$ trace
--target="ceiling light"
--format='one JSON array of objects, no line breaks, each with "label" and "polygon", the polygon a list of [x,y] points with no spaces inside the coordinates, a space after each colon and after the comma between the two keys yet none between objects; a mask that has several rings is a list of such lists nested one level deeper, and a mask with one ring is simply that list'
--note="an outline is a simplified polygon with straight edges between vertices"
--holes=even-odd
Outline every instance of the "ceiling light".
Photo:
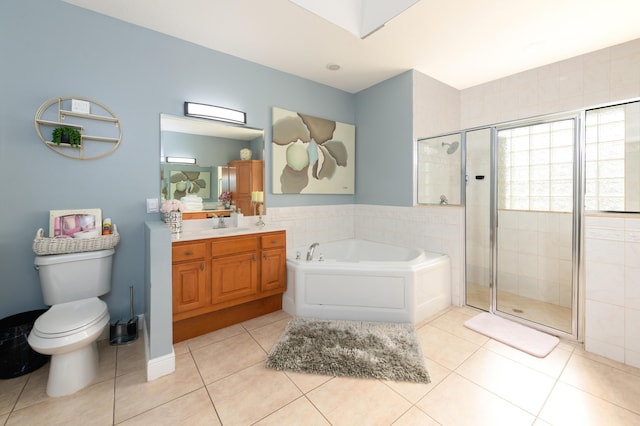
[{"label": "ceiling light", "polygon": [[168,163],[189,164],[196,164],[196,160],[195,158],[175,157],[166,157],[166,162]]},{"label": "ceiling light", "polygon": [[338,71],[341,67],[340,65],[333,63],[328,63],[326,66],[327,69],[331,71]]},{"label": "ceiling light", "polygon": [[188,102],[184,102],[184,115],[187,116],[202,118],[239,124],[246,124],[246,113],[244,112],[217,106]]}]

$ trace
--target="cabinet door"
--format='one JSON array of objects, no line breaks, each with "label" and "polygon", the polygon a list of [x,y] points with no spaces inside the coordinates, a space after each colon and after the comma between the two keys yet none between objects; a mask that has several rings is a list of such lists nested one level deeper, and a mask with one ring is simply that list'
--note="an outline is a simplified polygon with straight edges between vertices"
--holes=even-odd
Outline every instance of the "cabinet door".
[{"label": "cabinet door", "polygon": [[283,247],[276,249],[262,250],[261,271],[261,291],[280,290],[286,290],[286,251]]},{"label": "cabinet door", "polygon": [[206,264],[204,260],[202,261],[185,263],[174,265],[172,269],[173,295],[173,310],[174,314],[183,312],[203,307],[207,305],[206,294]]},{"label": "cabinet door", "polygon": [[244,161],[239,161],[232,164],[236,169],[236,193],[243,195],[250,194],[252,190],[251,170],[251,166],[250,162]]},{"label": "cabinet door", "polygon": [[241,209],[241,212],[246,215],[252,215],[251,191],[253,191],[251,172],[251,161],[241,161],[236,163],[235,162],[236,170],[236,191],[233,195],[236,207]]},{"label": "cabinet door", "polygon": [[240,254],[221,257],[212,260],[212,304],[219,304],[234,300],[258,294],[258,285],[257,252],[249,252]]},{"label": "cabinet door", "polygon": [[264,191],[264,184],[263,180],[264,174],[264,162],[260,160],[261,161],[251,161],[251,191]]}]

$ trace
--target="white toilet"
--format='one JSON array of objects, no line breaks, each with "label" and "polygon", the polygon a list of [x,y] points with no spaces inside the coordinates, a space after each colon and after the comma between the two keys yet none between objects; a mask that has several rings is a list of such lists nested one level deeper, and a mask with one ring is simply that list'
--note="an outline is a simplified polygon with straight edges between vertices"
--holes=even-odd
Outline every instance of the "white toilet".
[{"label": "white toilet", "polygon": [[49,310],[37,318],[28,338],[28,343],[36,352],[51,355],[50,368],[46,392],[50,396],[55,397],[71,394],[90,384],[96,376],[98,367],[98,354],[96,341],[109,322],[110,317],[106,303],[98,298],[111,290],[111,281],[113,249],[97,251],[35,257],[35,268],[38,270],[45,304],[52,306]]}]

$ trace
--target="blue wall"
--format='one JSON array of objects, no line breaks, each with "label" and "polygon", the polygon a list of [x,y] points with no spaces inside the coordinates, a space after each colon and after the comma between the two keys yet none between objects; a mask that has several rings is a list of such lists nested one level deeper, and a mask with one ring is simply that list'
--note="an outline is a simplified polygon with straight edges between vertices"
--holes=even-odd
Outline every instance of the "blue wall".
[{"label": "blue wall", "polygon": [[[136,313],[144,312],[144,221],[158,220],[158,215],[145,213],[145,198],[159,198],[160,113],[181,115],[184,100],[225,106],[247,112],[249,126],[266,129],[265,141],[271,141],[271,108],[275,106],[357,125],[357,133],[368,134],[362,129],[380,118],[379,112],[361,125],[356,122],[356,96],[85,10],[59,1],[41,0],[4,0],[0,6],[0,54],[3,59],[0,86],[0,176],[4,191],[0,209],[0,318],[19,312],[42,307],[43,303],[37,275],[33,268],[32,241],[38,228],[48,228],[48,210],[98,207],[117,224],[121,237],[114,261],[113,289],[107,299],[113,319],[128,317],[128,286],[135,286]],[[80,161],[66,158],[51,151],[39,140],[34,127],[34,116],[40,105],[52,97],[75,95],[96,99],[111,108],[122,121],[123,142],[114,154],[98,160]],[[399,187],[378,175],[385,170],[369,170],[375,179],[371,184],[359,182],[367,177],[367,160],[383,167],[387,154],[398,157],[410,151],[375,143],[373,152],[358,134],[357,191],[367,190],[363,201],[374,200],[379,181],[394,192]],[[354,203],[356,196],[282,195],[268,194],[268,207]],[[371,98],[377,103],[382,96],[405,97],[404,79],[400,79],[400,94],[385,89]],[[266,143],[267,188],[271,190],[270,145]],[[383,131],[388,135],[409,118],[402,114],[401,120]],[[391,205],[396,199],[384,196],[377,201],[388,200]],[[401,144],[391,138],[385,138],[385,143]],[[407,196],[403,195],[397,200],[406,205]],[[362,119],[367,111],[360,109],[357,116]],[[394,106],[385,104],[385,111]]]},{"label": "blue wall", "polygon": [[413,165],[414,151],[413,118],[413,71],[408,71],[356,94],[357,125],[356,160],[356,191],[358,204],[372,204],[406,206],[412,206],[414,190]]}]

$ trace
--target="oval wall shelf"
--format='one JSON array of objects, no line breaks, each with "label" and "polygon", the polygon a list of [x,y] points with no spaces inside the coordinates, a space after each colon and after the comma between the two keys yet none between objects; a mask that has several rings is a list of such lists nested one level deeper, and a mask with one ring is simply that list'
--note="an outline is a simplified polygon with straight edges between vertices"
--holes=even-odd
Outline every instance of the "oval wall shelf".
[{"label": "oval wall shelf", "polygon": [[[119,147],[122,137],[122,130],[119,119],[112,110],[105,105],[95,100],[79,96],[56,97],[42,104],[35,115],[35,127],[38,134],[45,145],[59,154],[72,159],[88,160],[101,158],[111,154]],[[82,136],[78,146],[73,146],[67,143],[55,143],[51,141],[52,137],[46,137],[45,134],[52,134],[53,130],[59,127],[68,127],[78,130]]]}]

